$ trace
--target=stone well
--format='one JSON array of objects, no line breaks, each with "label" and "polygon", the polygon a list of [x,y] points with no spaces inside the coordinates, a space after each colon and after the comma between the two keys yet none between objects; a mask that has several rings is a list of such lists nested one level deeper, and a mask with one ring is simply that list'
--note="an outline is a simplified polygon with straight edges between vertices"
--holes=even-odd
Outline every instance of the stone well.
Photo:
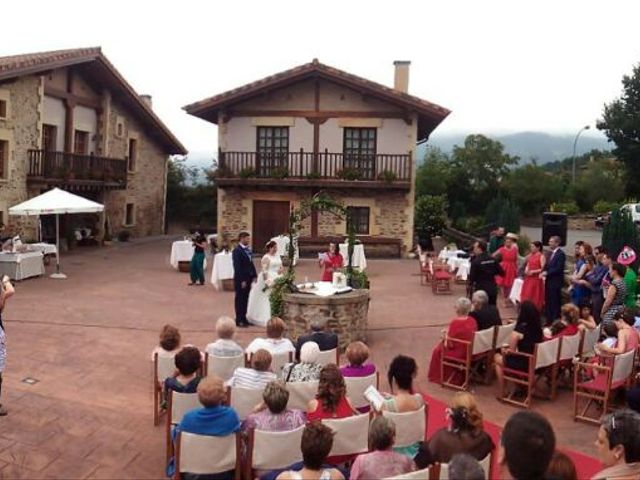
[{"label": "stone well", "polygon": [[299,336],[310,332],[310,321],[317,317],[327,318],[327,329],[337,333],[339,340],[339,347],[342,352],[350,342],[358,340],[365,341],[368,324],[369,290],[361,289],[342,294],[325,297],[321,297],[311,294],[297,293],[284,295],[283,299],[284,303],[282,317],[288,327],[287,336],[295,342]]}]

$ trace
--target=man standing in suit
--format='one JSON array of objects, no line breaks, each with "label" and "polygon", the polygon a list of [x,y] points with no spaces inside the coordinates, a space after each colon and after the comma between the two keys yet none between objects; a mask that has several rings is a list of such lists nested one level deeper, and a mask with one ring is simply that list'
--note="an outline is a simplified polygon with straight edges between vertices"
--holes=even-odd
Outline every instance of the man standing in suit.
[{"label": "man standing in suit", "polygon": [[551,251],[549,258],[544,267],[543,271],[540,275],[545,281],[545,314],[547,323],[550,323],[561,317],[561,293],[564,282],[566,255],[560,247],[561,239],[557,236],[550,236],[548,244]]},{"label": "man standing in suit", "polygon": [[257,278],[256,270],[252,258],[252,252],[250,248],[250,234],[244,231],[240,233],[238,239],[240,241],[232,253],[232,259],[234,271],[235,304],[236,322],[237,327],[248,327],[249,325],[246,317],[249,295],[253,281]]},{"label": "man standing in suit", "polygon": [[476,241],[473,246],[474,257],[471,261],[468,281],[472,288],[473,293],[482,289],[487,295],[489,305],[496,305],[497,297],[497,288],[495,278],[497,276],[503,276],[504,272],[498,261],[493,257],[487,253],[487,246],[485,242],[481,241]]}]

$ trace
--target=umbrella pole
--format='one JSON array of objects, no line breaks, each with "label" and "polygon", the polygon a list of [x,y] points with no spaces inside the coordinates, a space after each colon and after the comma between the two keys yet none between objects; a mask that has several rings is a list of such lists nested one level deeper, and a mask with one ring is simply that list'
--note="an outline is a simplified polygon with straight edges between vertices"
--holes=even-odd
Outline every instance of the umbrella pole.
[{"label": "umbrella pole", "polygon": [[51,278],[58,279],[65,279],[67,278],[66,274],[60,273],[60,264],[59,257],[60,253],[59,236],[59,214],[56,214],[56,273],[50,275]]}]

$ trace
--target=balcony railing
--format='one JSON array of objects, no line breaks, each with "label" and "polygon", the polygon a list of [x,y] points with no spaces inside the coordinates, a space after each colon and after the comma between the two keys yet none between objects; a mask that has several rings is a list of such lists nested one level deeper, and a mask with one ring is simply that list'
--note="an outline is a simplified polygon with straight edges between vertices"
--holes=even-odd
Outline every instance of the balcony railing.
[{"label": "balcony railing", "polygon": [[412,171],[411,154],[395,154],[359,155],[339,153],[321,152],[317,154],[300,150],[296,152],[271,153],[251,152],[219,152],[219,178],[261,178],[322,179],[356,181],[410,182]]},{"label": "balcony railing", "polygon": [[126,186],[127,176],[127,160],[89,155],[80,155],[62,152],[38,150],[28,150],[28,156],[29,164],[28,179],[34,180],[57,181],[69,182],[79,180],[98,182],[106,184]]}]

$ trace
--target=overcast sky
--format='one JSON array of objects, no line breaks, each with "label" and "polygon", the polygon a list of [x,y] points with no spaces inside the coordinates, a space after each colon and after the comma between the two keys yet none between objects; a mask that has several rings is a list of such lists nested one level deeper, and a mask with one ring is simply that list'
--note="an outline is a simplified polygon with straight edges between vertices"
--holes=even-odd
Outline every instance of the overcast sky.
[{"label": "overcast sky", "polygon": [[101,45],[104,53],[139,93],[153,94],[154,109],[191,152],[214,152],[216,148],[216,127],[181,111],[184,105],[317,58],[322,62],[390,86],[393,81],[393,59],[412,60],[409,92],[453,111],[434,134],[481,132],[493,133],[528,130],[571,133],[599,118],[603,104],[620,95],[622,75],[630,73],[633,65],[640,61],[640,1],[496,1],[492,0],[472,1],[358,1],[354,0],[288,1],[184,1],[111,0],[107,2],[21,0],[4,2],[0,55]]}]

